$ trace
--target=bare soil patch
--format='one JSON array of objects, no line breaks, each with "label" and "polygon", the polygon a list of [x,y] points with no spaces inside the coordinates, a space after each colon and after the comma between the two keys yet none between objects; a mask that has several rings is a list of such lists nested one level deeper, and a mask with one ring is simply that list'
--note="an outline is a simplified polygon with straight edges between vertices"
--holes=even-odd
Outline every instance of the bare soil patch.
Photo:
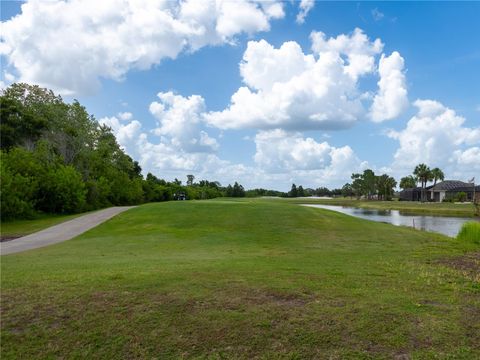
[{"label": "bare soil patch", "polygon": [[480,282],[480,252],[472,252],[461,256],[441,259],[437,262],[440,264],[445,265],[461,272],[468,278],[474,281]]},{"label": "bare soil patch", "polygon": [[14,240],[21,237],[22,236],[0,236],[0,242],[5,242]]}]

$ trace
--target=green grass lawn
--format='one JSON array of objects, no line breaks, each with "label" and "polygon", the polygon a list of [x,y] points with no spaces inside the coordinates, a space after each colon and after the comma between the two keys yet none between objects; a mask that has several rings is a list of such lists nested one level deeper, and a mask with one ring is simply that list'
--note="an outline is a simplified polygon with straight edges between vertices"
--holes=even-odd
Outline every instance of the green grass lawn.
[{"label": "green grass lawn", "polygon": [[1,359],[86,358],[91,359],[176,358],[301,359],[440,358],[471,359],[480,357],[480,247],[472,243],[451,239],[441,235],[367,221],[325,210],[303,207],[286,201],[264,200],[215,200],[148,204],[128,211],[70,241],[44,248],[1,258],[2,295],[1,300]]},{"label": "green grass lawn", "polygon": [[18,220],[6,222],[2,222],[0,225],[0,233],[2,237],[18,237],[27,235],[58,224],[72,219],[79,216],[87,214],[85,213],[79,213],[81,214],[59,215],[40,215],[38,218],[29,220]]},{"label": "green grass lawn", "polygon": [[291,199],[281,199],[284,201],[288,201],[296,203],[313,204],[318,203],[323,204],[349,206],[363,208],[387,210],[391,210],[393,209],[403,211],[404,213],[419,214],[442,215],[449,216],[470,217],[474,217],[475,207],[470,203],[450,203],[446,202],[442,203],[425,203],[413,201],[393,201],[359,200],[347,198],[321,199],[309,198],[295,198]]}]

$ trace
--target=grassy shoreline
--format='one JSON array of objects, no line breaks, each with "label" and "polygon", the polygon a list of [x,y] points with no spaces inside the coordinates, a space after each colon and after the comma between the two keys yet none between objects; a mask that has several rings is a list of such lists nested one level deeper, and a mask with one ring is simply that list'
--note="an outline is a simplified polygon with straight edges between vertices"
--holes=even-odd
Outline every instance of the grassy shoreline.
[{"label": "grassy shoreline", "polygon": [[473,265],[480,254],[479,246],[469,242],[459,241],[437,234],[363,220],[330,211],[298,206],[293,202],[250,199],[234,200],[223,199],[211,201],[170,202],[143,205],[120,215],[72,240],[49,247],[2,257],[1,266],[2,294],[1,359],[30,358],[223,358],[340,358],[377,359],[401,357],[410,358],[475,358],[480,356],[480,281]]},{"label": "grassy shoreline", "polygon": [[444,216],[475,217],[473,204],[467,203],[462,204],[448,203],[425,203],[417,202],[395,201],[381,201],[371,200],[371,201],[346,198],[320,199],[310,198],[295,198],[291,199],[281,199],[285,201],[301,204],[316,204],[337,205],[371,209],[390,210],[398,210],[410,214],[423,214]]}]

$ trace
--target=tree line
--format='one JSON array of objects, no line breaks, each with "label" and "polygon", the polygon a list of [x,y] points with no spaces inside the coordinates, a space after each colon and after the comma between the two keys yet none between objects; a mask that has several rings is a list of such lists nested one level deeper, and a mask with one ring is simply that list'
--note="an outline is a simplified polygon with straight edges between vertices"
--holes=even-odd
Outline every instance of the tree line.
[{"label": "tree line", "polygon": [[194,183],[194,175],[187,176],[186,186],[178,178],[171,182],[160,179],[150,173],[144,179],[140,165],[122,150],[110,128],[99,124],[76,99],[70,105],[50,90],[31,85],[21,84],[14,84],[3,90],[0,99],[1,135],[0,144],[1,168],[0,179],[1,201],[1,220],[35,217],[39,213],[55,213],[64,214],[91,210],[114,205],[130,205],[153,201],[165,201],[182,198],[193,199],[207,199],[223,196],[245,196],[245,189],[238,183],[223,188],[220,183],[204,180]]}]

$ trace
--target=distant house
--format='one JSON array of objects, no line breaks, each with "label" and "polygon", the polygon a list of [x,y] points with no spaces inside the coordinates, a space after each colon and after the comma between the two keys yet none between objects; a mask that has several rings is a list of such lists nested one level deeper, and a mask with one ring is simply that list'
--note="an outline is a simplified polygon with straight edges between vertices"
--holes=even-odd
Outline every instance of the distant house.
[{"label": "distant house", "polygon": [[[474,184],[455,180],[447,180],[425,188],[426,201],[441,202],[447,199],[451,199],[456,197],[461,192],[465,193],[467,201],[473,201]],[[399,198],[402,201],[421,201],[422,187],[420,187],[405,189],[399,193]],[[480,186],[474,186],[477,199],[480,195]]]},{"label": "distant house", "polygon": [[[473,201],[474,184],[455,180],[447,180],[437,184],[431,187],[426,191],[429,193],[429,201],[441,202],[445,199],[450,199],[455,197],[461,192],[465,193],[467,201]],[[475,193],[478,193],[480,190],[480,186],[475,186]]]},{"label": "distant house", "polygon": [[421,201],[421,196],[422,188],[420,187],[417,187],[413,188],[409,188],[405,189],[399,193],[399,200],[402,201]]}]

